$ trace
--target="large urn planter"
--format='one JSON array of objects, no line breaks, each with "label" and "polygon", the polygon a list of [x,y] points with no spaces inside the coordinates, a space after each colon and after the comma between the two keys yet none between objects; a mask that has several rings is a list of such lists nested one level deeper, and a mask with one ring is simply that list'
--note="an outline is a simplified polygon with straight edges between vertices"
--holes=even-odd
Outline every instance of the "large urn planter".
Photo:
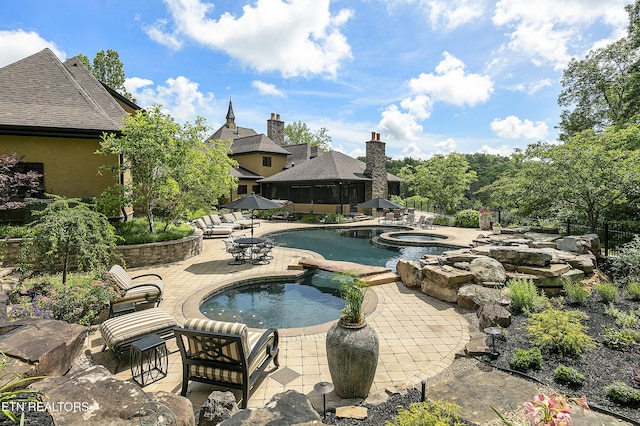
[{"label": "large urn planter", "polygon": [[326,349],[330,374],[337,395],[342,398],[367,398],[373,382],[378,361],[379,347],[378,337],[373,327],[365,323],[357,325],[344,324],[339,320],[327,333],[326,344]]}]

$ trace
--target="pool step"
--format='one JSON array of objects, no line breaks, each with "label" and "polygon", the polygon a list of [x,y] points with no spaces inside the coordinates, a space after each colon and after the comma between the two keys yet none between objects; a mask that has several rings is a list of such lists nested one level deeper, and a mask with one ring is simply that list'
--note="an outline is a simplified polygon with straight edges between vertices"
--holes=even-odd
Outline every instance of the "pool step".
[{"label": "pool step", "polygon": [[402,280],[399,275],[393,272],[386,272],[384,273],[377,274],[366,276],[361,278],[363,282],[367,283],[368,285],[372,286],[390,283]]},{"label": "pool step", "polygon": [[300,258],[294,258],[289,262],[287,270],[304,270],[304,264],[303,266],[300,262]]}]

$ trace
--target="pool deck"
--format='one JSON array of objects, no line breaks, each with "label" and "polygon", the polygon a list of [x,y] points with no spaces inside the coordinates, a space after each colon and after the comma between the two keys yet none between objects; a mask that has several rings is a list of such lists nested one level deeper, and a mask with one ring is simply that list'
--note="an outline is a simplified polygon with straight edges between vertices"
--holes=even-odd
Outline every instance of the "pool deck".
[{"label": "pool deck", "polygon": [[[370,395],[379,393],[390,387],[416,385],[442,371],[452,363],[455,355],[469,341],[469,332],[466,320],[454,310],[452,305],[435,299],[395,282],[369,288],[377,298],[376,308],[366,319],[378,334],[380,350],[378,365]],[[320,257],[315,253],[304,250],[277,247],[273,249],[274,258],[268,265],[229,265],[230,258],[221,239],[205,239],[201,255],[179,262],[129,270],[133,274],[151,272],[160,274],[165,281],[164,299],[160,306],[182,324],[187,317],[197,315],[199,300],[213,290],[235,281],[274,275],[295,275],[300,272],[286,269],[293,260],[303,256]],[[282,331],[280,342],[280,368],[269,367],[267,376],[258,386],[249,399],[248,408],[260,407],[266,404],[274,394],[293,389],[308,396],[314,405],[322,407],[321,397],[312,389],[319,381],[331,381],[326,356],[325,342],[326,332],[331,323],[315,327]],[[147,392],[160,390],[179,394],[181,389],[182,363],[174,341],[169,341],[169,373],[165,378],[144,388]],[[475,229],[437,227],[426,232],[450,237],[446,243],[467,246],[483,231]],[[91,351],[95,362],[107,366],[112,372],[116,363],[111,351],[101,352],[102,340],[98,332],[90,336]],[[314,225],[273,221],[263,221],[254,229],[255,237],[288,229],[319,226]],[[187,395],[197,412],[211,391],[219,388],[199,383],[190,383]],[[126,359],[115,377],[124,380],[132,380]],[[379,225],[377,221],[373,219],[346,225],[351,226]],[[332,393],[327,396],[328,403],[339,398]]]}]

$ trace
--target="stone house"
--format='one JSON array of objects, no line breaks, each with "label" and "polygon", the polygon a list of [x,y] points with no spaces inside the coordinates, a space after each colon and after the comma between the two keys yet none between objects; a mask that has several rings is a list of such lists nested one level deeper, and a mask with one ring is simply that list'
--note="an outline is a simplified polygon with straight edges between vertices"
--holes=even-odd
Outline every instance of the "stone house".
[{"label": "stone house", "polygon": [[278,114],[272,114],[267,121],[267,135],[259,134],[252,129],[236,126],[235,115],[230,101],[225,124],[212,135],[210,139],[231,140],[231,155],[240,165],[234,172],[238,180],[238,190],[230,192],[230,198],[234,199],[253,192],[271,199],[287,200],[293,203],[293,211],[305,213],[348,213],[356,210],[357,204],[378,196],[386,198],[399,193],[401,179],[386,172],[385,142],[380,141],[380,134],[372,132],[370,141],[366,141],[366,163],[336,151],[325,152],[308,144],[284,145],[284,123]]}]

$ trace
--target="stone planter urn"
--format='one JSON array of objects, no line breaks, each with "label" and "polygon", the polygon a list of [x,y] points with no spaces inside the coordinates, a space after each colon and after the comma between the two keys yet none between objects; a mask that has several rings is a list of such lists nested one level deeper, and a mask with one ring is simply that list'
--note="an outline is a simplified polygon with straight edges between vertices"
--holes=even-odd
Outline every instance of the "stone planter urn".
[{"label": "stone planter urn", "polygon": [[339,321],[327,332],[326,349],[330,373],[337,395],[342,398],[367,398],[376,372],[379,352],[379,344],[378,337],[373,327],[365,322],[357,325],[347,324]]},{"label": "stone planter urn", "polygon": [[479,215],[479,226],[481,230],[491,230],[492,228],[491,218],[490,214],[484,213]]}]

